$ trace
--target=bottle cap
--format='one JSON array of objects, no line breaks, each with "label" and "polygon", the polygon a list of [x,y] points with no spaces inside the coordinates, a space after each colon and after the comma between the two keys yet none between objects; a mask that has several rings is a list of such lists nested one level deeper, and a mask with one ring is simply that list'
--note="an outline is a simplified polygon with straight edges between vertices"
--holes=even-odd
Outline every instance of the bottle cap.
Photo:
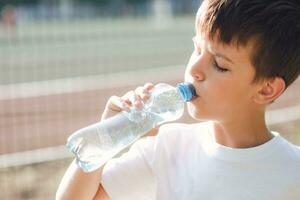
[{"label": "bottle cap", "polygon": [[196,91],[194,87],[191,83],[187,83],[187,82],[185,83],[181,83],[177,85],[177,88],[182,98],[185,102],[187,102],[191,101],[191,100],[195,95],[196,97]]}]

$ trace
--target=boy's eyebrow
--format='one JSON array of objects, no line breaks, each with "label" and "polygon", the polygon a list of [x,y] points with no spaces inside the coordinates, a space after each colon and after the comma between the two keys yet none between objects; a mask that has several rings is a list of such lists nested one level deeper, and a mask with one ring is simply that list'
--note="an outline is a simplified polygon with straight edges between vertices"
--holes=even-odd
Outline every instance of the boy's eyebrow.
[{"label": "boy's eyebrow", "polygon": [[232,60],[226,56],[220,53],[216,52],[214,52],[214,54],[216,57],[220,57],[224,59],[233,64],[234,64]]},{"label": "boy's eyebrow", "polygon": [[219,57],[224,59],[233,64],[235,63],[229,58],[225,55],[219,52],[217,52],[213,50],[212,49],[210,45],[208,45],[208,49],[215,57]]},{"label": "boy's eyebrow", "polygon": [[[235,63],[229,58],[225,55],[221,53],[217,52],[213,50],[212,49],[210,45],[208,45],[208,49],[210,53],[214,55],[215,57],[219,57],[224,59],[233,64]],[[191,39],[195,42],[196,42],[197,45],[203,40],[197,36],[195,36]]]}]

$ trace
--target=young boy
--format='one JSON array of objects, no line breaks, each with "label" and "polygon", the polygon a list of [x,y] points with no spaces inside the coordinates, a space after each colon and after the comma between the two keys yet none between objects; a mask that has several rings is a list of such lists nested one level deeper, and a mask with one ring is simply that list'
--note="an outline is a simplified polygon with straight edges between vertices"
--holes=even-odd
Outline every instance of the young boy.
[{"label": "young boy", "polygon": [[[267,106],[277,99],[290,84],[299,76],[300,67],[300,0],[204,0],[197,14],[196,21],[196,36],[193,38],[195,49],[186,68],[185,81],[190,82],[195,86],[197,96],[188,105],[189,114],[195,119],[206,122],[194,124],[184,124],[174,123],[161,126],[157,134],[154,129],[151,134],[156,136],[145,137],[134,144],[127,153],[106,163],[103,167],[91,173],[83,173],[73,162],[65,174],[57,193],[57,199],[105,199],[109,197],[114,200],[124,199],[139,200],[157,199],[162,200],[222,200],[300,200],[300,148],[288,142],[277,133],[269,130],[265,122],[265,111]],[[147,84],[121,97],[113,97],[109,99],[102,120],[126,108],[133,106],[139,107],[142,99],[147,99],[153,85]],[[117,106],[118,101],[124,104]]]}]

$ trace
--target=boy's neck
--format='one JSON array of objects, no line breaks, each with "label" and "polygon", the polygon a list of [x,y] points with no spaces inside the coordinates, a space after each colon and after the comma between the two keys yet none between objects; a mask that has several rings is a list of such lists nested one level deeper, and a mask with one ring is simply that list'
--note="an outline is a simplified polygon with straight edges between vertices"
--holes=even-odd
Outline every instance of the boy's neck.
[{"label": "boy's neck", "polygon": [[227,122],[213,122],[213,130],[216,142],[219,144],[229,147],[236,148],[249,148],[257,146],[265,143],[270,140],[274,137],[272,133],[268,130],[265,121],[264,111],[263,113],[253,116],[246,116],[242,120],[241,118]]}]

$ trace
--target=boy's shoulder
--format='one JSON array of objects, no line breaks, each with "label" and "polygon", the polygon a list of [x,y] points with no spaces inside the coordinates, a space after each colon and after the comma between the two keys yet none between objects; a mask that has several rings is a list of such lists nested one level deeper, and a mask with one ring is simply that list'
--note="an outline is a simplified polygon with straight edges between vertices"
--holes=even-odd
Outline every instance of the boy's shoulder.
[{"label": "boy's shoulder", "polygon": [[298,187],[300,186],[300,175],[299,171],[300,167],[300,147],[290,142],[283,138],[282,137],[282,141],[281,145],[278,145],[278,151],[275,152],[275,155],[273,155],[273,162],[270,162],[270,164],[273,164],[272,169],[276,171],[277,173],[282,175],[281,177],[282,181],[284,181],[288,183],[292,181],[292,183]]},{"label": "boy's shoulder", "polygon": [[284,153],[287,159],[292,160],[290,161],[295,161],[295,162],[300,168],[300,146],[298,146],[284,139],[283,138],[284,150],[282,150],[282,153]]},{"label": "boy's shoulder", "polygon": [[[290,174],[296,173],[300,175],[298,171],[300,167],[300,147],[292,143],[283,137],[280,133],[272,131],[275,137],[269,142],[267,143],[272,144],[267,147],[270,147],[265,155],[266,155],[265,160],[264,159],[266,166],[268,162],[268,164],[272,165],[274,169],[280,169],[285,171],[289,171]],[[300,178],[300,176],[296,176]]]}]

